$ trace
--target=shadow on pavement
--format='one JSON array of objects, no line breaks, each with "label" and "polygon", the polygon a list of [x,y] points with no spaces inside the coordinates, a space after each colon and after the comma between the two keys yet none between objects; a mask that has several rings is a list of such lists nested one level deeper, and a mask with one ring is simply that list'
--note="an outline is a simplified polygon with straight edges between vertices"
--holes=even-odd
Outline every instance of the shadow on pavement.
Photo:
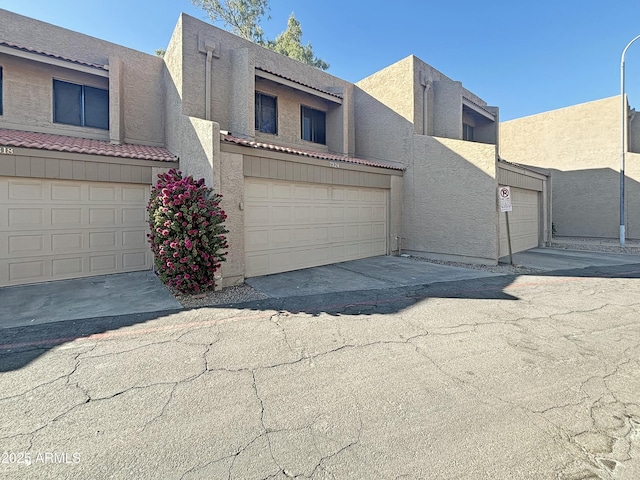
[{"label": "shadow on pavement", "polygon": [[[560,284],[582,278],[620,278],[635,279],[640,278],[640,264],[582,268],[540,273],[533,275],[518,275],[496,276],[415,286],[327,294],[262,300],[240,304],[222,305],[207,308],[218,311],[231,308],[234,313],[230,318],[237,317],[238,312],[285,311],[295,313],[342,315],[356,315],[393,314],[405,310],[418,302],[434,298],[481,299],[519,301],[517,294],[519,288],[528,288],[556,282]],[[79,339],[100,340],[101,335],[112,337],[117,336],[116,330],[166,318],[162,327],[141,327],[125,334],[129,336],[138,336],[175,328],[188,329],[189,323],[176,322],[170,316],[184,310],[169,310],[157,312],[56,322],[43,324],[0,329],[0,373],[19,369],[56,346]],[[206,317],[206,309],[199,309],[201,319]]]}]

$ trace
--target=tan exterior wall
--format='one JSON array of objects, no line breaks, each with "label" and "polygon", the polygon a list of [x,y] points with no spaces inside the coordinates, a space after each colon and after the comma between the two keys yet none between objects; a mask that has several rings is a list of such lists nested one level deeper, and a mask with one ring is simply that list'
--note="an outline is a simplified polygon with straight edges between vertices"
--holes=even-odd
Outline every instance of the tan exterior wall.
[{"label": "tan exterior wall", "polygon": [[[111,59],[117,59],[111,82],[120,85],[119,93],[123,98],[111,98],[111,116],[121,114],[122,118],[117,123],[126,129],[118,134],[125,142],[160,146],[164,144],[164,94],[162,86],[163,62],[160,58],[6,11],[0,9],[0,38],[34,49],[101,65],[109,65]],[[69,62],[69,68],[56,67],[31,60],[19,59],[12,55],[0,54],[0,63],[3,67],[4,113],[0,120],[0,127],[29,129],[44,132],[109,140],[109,133],[102,130],[72,127],[52,123],[52,78],[105,87],[109,85],[104,78],[74,71],[73,64]],[[117,107],[122,107],[121,113]]]},{"label": "tan exterior wall", "polygon": [[414,143],[414,157],[405,174],[404,219],[404,231],[403,250],[426,253],[434,257],[467,257],[467,260],[493,264],[497,262],[498,248],[498,220],[496,204],[496,159],[494,146],[464,141],[416,135]]},{"label": "tan exterior wall", "polygon": [[45,64],[40,64],[29,60],[0,54],[0,64],[3,68],[3,114],[0,118],[0,128],[29,129],[37,131],[105,140],[109,141],[109,131],[105,130],[53,123],[53,79],[61,80],[105,89],[109,88],[109,79]]},{"label": "tan exterior wall", "polygon": [[227,236],[230,247],[226,262],[222,265],[223,286],[230,286],[243,283],[245,270],[244,223],[244,210],[243,206],[244,194],[243,154],[227,152],[222,151],[221,156],[221,192],[223,196],[221,206],[227,215],[225,225],[229,232]]},{"label": "tan exterior wall", "polygon": [[[587,236],[613,238],[619,237],[619,191],[620,143],[620,97],[618,96],[505,122],[500,125],[500,154],[503,159],[521,164],[549,169],[552,177],[553,222],[559,236]],[[634,160],[638,154],[628,154],[626,165],[626,193],[627,205],[626,232],[628,238],[640,238],[640,209],[635,208],[636,199],[640,197],[640,170]]]},{"label": "tan exterior wall", "polygon": [[402,163],[407,169],[404,176],[401,248],[406,251],[418,252],[440,258],[455,258],[484,263],[496,263],[498,256],[498,219],[496,205],[496,145],[462,141],[463,96],[477,104],[486,106],[485,102],[462,87],[460,82],[453,81],[414,56],[410,56],[356,84],[355,98],[356,110],[356,149],[358,156]]},{"label": "tan exterior wall", "polygon": [[[182,114],[198,118],[205,118],[205,84],[206,54],[199,51],[199,43],[206,42],[215,46],[216,56],[212,59],[211,82],[211,119],[219,124],[221,129],[242,137],[256,138],[254,119],[255,90],[278,93],[279,134],[275,137],[265,136],[262,141],[271,140],[280,144],[344,154],[354,151],[354,147],[349,143],[353,140],[352,110],[347,99],[346,106],[321,100],[322,95],[306,94],[299,89],[278,85],[260,80],[256,86],[256,69],[262,69],[325,91],[349,93],[352,88],[349,83],[318,69],[283,56],[233,35],[209,24],[183,14],[168,49],[167,69],[173,88],[182,101]],[[327,111],[327,146],[323,146],[302,141],[300,137],[300,104]],[[174,58],[180,50],[181,62]]]},{"label": "tan exterior wall", "polygon": [[[277,135],[273,135],[255,131],[255,140],[262,142],[290,146],[296,146],[321,152],[329,152],[328,146],[301,140],[301,105],[307,106],[326,113],[341,107],[320,98],[298,92],[286,87],[264,79],[256,79],[255,85],[256,91],[277,97],[278,123]],[[333,132],[327,131],[327,140],[329,141],[337,135],[342,135],[335,128]],[[251,103],[255,106],[255,97]],[[249,116],[253,120],[253,115]]]}]

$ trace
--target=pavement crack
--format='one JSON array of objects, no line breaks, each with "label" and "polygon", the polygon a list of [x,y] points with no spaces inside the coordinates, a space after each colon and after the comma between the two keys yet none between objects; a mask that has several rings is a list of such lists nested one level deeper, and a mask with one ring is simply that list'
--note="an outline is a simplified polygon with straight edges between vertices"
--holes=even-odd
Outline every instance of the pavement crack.
[{"label": "pavement crack", "polygon": [[280,322],[281,318],[290,316],[289,312],[283,311],[279,311],[271,316],[269,320],[273,323],[279,328],[283,335],[286,344],[289,349],[292,353],[296,353],[295,349],[291,344],[289,339],[285,328]]},{"label": "pavement crack", "polygon": [[145,431],[148,426],[152,423],[161,418],[164,414],[167,408],[172,400],[177,387],[180,383],[176,382],[169,393],[168,397],[165,403],[158,414],[154,417],[145,423],[142,428],[142,431]]}]

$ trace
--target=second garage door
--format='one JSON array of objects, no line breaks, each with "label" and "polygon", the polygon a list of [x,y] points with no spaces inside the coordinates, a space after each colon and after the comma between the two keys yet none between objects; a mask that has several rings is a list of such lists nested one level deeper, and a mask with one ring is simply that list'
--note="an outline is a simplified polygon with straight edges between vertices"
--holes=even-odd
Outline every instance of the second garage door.
[{"label": "second garage door", "polygon": [[245,276],[249,277],[282,272],[386,254],[387,250],[387,204],[388,190],[382,189],[282,181],[245,177]]}]

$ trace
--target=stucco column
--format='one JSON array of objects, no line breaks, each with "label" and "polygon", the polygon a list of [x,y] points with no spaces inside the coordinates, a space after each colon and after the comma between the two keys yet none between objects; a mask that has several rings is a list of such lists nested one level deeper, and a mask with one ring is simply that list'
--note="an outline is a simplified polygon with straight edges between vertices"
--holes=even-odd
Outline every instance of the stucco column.
[{"label": "stucco column", "polygon": [[125,132],[124,121],[124,80],[123,82],[124,69],[122,60],[118,57],[109,57],[109,132],[110,142],[114,144],[120,144],[124,143]]}]

